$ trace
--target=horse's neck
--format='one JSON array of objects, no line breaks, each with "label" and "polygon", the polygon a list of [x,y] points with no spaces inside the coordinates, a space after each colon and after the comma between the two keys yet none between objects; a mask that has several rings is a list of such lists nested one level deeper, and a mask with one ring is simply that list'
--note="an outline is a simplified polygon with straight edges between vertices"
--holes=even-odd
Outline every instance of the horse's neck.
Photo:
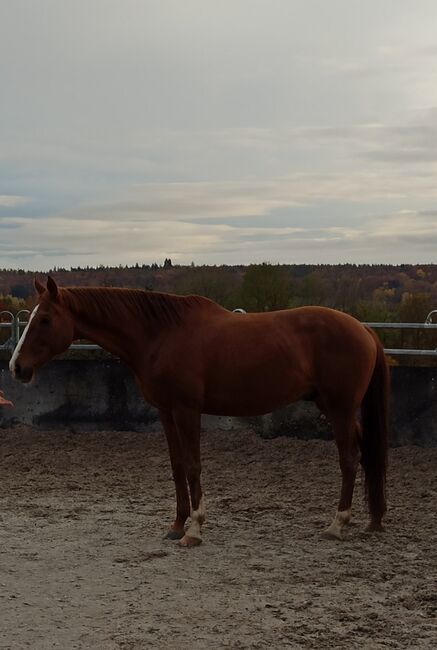
[{"label": "horse's neck", "polygon": [[[188,313],[176,297],[170,295],[141,292],[131,294],[109,289],[104,293],[93,293],[92,289],[80,293],[70,290],[71,297],[69,306],[75,325],[75,338],[85,338],[99,345],[106,350],[120,357],[131,366],[135,366],[139,360],[153,345],[157,338],[162,337],[167,330],[179,322]],[[105,301],[104,309],[94,308],[92,299],[87,305],[86,299],[94,298],[97,303],[103,295]],[[197,305],[197,300],[192,301]]]},{"label": "horse's neck", "polygon": [[132,366],[139,343],[137,332],[142,329],[144,334],[140,343],[145,347],[151,339],[147,326],[145,315],[133,317],[122,309],[122,304],[117,299],[117,293],[111,297],[111,313],[106,315],[104,311],[94,310],[88,310],[77,303],[70,305],[70,312],[72,316],[75,330],[74,335],[75,339],[86,339],[98,345],[107,351],[119,357]]}]

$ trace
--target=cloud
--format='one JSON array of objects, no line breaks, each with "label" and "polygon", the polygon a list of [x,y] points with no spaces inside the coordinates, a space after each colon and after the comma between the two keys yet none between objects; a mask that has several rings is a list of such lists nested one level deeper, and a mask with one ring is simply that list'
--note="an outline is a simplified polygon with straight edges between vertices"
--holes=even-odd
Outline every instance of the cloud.
[{"label": "cloud", "polygon": [[24,205],[30,202],[30,198],[22,196],[10,195],[0,195],[0,208],[4,207],[9,208],[13,208]]},{"label": "cloud", "polygon": [[361,221],[349,226],[304,227],[270,227],[234,226],[227,224],[211,224],[207,221],[200,224],[169,220],[139,221],[126,219],[119,222],[108,222],[97,219],[91,220],[82,228],[75,219],[57,218],[39,220],[25,219],[21,220],[9,219],[20,228],[12,230],[8,240],[0,239],[0,254],[2,258],[26,261],[26,268],[45,270],[55,265],[62,266],[81,264],[97,265],[101,263],[111,265],[160,261],[169,256],[177,263],[247,263],[265,260],[267,256],[271,261],[285,263],[318,261],[327,263],[348,262],[417,262],[421,254],[424,261],[433,262],[437,248],[436,212],[419,213],[406,211]]},{"label": "cloud", "polygon": [[136,0],[59,3],[43,0],[37,6],[29,3],[26,22],[17,3],[7,3],[0,24],[0,56],[2,60],[2,118],[0,122],[0,254],[16,266],[120,263],[161,260],[169,255],[180,261],[249,262],[268,258],[277,261],[397,260],[433,258],[433,222],[425,217],[437,208],[437,137],[436,122],[437,93],[434,75],[436,6],[429,2],[416,5],[396,1],[352,3],[335,0],[329,3],[263,2],[208,3],[186,0],[182,13],[177,0],[147,4]]},{"label": "cloud", "polygon": [[432,108],[426,111],[422,111],[415,115],[415,119],[403,124],[397,125],[376,127],[370,134],[363,155],[371,160],[386,162],[402,167],[407,163],[422,163],[427,164],[437,162],[437,108]]},{"label": "cloud", "polygon": [[401,173],[388,167],[365,171],[350,171],[313,174],[309,173],[297,173],[267,180],[253,180],[206,182],[160,183],[138,184],[129,188],[120,199],[110,203],[92,205],[67,213],[66,216],[82,219],[98,218],[107,221],[128,219],[138,221],[147,221],[161,219],[171,219],[179,221],[219,220],[246,217],[265,216],[265,225],[269,224],[269,217],[276,211],[299,213],[299,208],[318,204],[321,214],[328,204],[351,205],[351,220],[357,211],[356,204],[361,206],[361,214],[366,212],[365,206],[376,202],[386,206],[395,202],[395,209],[411,209],[410,203],[424,201],[437,202],[437,187],[435,180],[437,165],[429,166],[426,171],[409,169]]}]

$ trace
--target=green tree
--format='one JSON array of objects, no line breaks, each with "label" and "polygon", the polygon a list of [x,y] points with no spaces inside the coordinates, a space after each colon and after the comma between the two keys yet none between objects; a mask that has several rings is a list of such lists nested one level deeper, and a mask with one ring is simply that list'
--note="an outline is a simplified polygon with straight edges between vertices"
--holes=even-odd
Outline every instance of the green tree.
[{"label": "green tree", "polygon": [[244,277],[240,293],[240,306],[249,311],[269,311],[287,308],[289,304],[291,289],[291,282],[287,270],[279,265],[275,266],[267,263],[249,266]]},{"label": "green tree", "polygon": [[22,284],[13,284],[11,287],[11,292],[10,290],[11,295],[17,298],[22,299],[27,299],[33,292],[33,288],[30,286]]},{"label": "green tree", "polygon": [[179,294],[195,294],[207,297],[217,302],[223,306],[231,309],[235,307],[235,298],[237,278],[237,274],[230,268],[220,268],[203,266],[201,267],[191,267],[177,274],[173,279],[171,290]]},{"label": "green tree", "polygon": [[403,293],[402,300],[398,310],[399,322],[424,322],[427,315],[433,308],[431,294],[419,292],[417,293]]},{"label": "green tree", "polygon": [[327,280],[324,276],[322,271],[318,270],[314,270],[306,275],[303,279],[301,285],[301,304],[308,305],[326,305],[329,301],[329,296],[330,294]]}]

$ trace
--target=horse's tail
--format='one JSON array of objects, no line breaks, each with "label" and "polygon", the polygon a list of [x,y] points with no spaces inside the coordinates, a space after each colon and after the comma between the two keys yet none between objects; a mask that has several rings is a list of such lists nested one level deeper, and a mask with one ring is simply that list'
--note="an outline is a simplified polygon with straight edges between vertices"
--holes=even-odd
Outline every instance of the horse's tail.
[{"label": "horse's tail", "polygon": [[374,370],[361,406],[362,439],[361,444],[361,462],[365,475],[365,490],[372,522],[379,525],[386,510],[385,486],[388,454],[389,421],[389,369],[382,344],[377,336],[371,329],[367,328],[374,339],[377,347],[377,356]]}]

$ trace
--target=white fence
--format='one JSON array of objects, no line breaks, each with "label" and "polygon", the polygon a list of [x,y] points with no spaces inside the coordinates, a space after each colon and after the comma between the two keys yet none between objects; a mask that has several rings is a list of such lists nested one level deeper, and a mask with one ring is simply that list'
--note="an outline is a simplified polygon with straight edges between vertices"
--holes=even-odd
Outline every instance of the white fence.
[{"label": "white fence", "polygon": [[[27,310],[22,310],[15,315],[8,311],[4,311],[0,312],[0,333],[5,330],[7,331],[6,340],[2,343],[0,337],[0,350],[9,350],[12,352],[18,342],[27,323],[30,312]],[[433,321],[437,319],[437,310],[433,310],[428,315],[424,323],[401,323],[373,322],[363,323],[374,329],[420,330],[437,330],[437,322]],[[404,355],[411,356],[418,356],[437,357],[437,349],[422,349],[386,348],[385,351],[387,355],[398,356]],[[75,350],[99,350],[99,346],[89,343],[73,343],[70,349]],[[237,312],[244,313],[242,309],[236,309]]]}]

